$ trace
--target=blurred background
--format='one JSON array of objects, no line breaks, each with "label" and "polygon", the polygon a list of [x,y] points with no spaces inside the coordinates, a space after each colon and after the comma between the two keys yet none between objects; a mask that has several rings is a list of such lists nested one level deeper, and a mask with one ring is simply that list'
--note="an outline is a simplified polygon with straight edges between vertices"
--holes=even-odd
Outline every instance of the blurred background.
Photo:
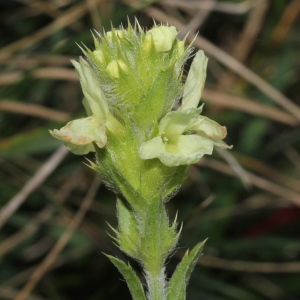
[{"label": "blurred background", "polygon": [[84,116],[80,86],[70,59],[77,59],[81,52],[76,43],[94,47],[90,30],[111,30],[111,21],[114,27],[138,20],[143,27],[150,28],[154,22],[171,24],[177,27],[182,38],[188,33],[189,43],[195,36],[195,49],[203,49],[209,58],[207,82],[202,99],[205,103],[204,114],[228,128],[227,143],[235,145],[232,151],[215,151],[213,156],[206,157],[190,168],[189,176],[176,196],[167,206],[172,219],[178,210],[178,218],[184,225],[178,251],[169,259],[167,272],[170,276],[185,250],[208,237],[208,242],[191,278],[188,290],[188,300],[208,299],[225,300],[300,299],[300,84],[299,57],[300,41],[299,0],[161,0],[153,1],[131,0],[0,0],[0,7],[0,213],[0,299],[56,300],[131,299],[127,286],[116,269],[102,253],[107,253],[128,260],[113,244],[107,234],[109,228],[106,222],[116,226],[115,197],[85,164],[85,158],[68,153],[60,142],[49,136],[48,129],[59,128],[72,118]]}]

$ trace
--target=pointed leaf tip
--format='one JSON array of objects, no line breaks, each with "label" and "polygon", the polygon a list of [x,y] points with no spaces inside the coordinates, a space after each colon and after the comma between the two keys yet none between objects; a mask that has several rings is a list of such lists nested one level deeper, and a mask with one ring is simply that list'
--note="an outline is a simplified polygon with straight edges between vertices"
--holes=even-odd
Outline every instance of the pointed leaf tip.
[{"label": "pointed leaf tip", "polygon": [[187,284],[193,269],[199,258],[203,248],[206,240],[193,247],[192,251],[187,250],[187,251],[173,274],[172,278],[170,280],[167,288],[168,292],[167,300],[185,300],[186,290]]},{"label": "pointed leaf tip", "polygon": [[108,255],[104,253],[105,256],[110,259],[111,262],[117,267],[119,271],[123,276],[127,284],[131,294],[133,298],[133,300],[146,300],[146,297],[141,283],[138,277],[134,271],[131,267],[129,263],[127,264],[123,261],[117,258],[110,255]]}]

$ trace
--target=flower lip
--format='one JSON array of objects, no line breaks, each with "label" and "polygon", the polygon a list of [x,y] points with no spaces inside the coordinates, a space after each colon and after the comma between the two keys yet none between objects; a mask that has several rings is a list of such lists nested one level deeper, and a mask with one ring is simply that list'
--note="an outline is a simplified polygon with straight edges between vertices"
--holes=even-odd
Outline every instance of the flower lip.
[{"label": "flower lip", "polygon": [[160,159],[162,163],[168,166],[188,165],[196,162],[205,154],[211,154],[213,150],[213,142],[208,138],[195,134],[186,134],[191,126],[196,122],[202,108],[192,108],[185,111],[173,111],[168,113],[159,123],[159,132],[157,136],[142,144],[140,148],[140,157],[143,159],[149,159],[156,158]]},{"label": "flower lip", "polygon": [[202,110],[202,108],[193,108],[183,111],[179,110],[170,112],[163,118],[162,118],[159,124],[159,130],[160,134],[164,133],[165,136],[177,134],[181,134],[187,130],[197,119],[199,115],[199,114]]},{"label": "flower lip", "polygon": [[206,154],[212,154],[213,148],[215,146],[223,148],[230,148],[222,140],[226,135],[226,128],[220,125],[216,122],[205,117],[199,115],[202,111],[203,104],[200,108],[191,108],[183,110],[172,111],[166,114],[166,116],[161,119],[158,125],[158,131],[157,136],[143,143],[140,147],[140,157],[143,159],[149,159],[158,158],[161,162],[167,166],[189,165],[197,162]]}]

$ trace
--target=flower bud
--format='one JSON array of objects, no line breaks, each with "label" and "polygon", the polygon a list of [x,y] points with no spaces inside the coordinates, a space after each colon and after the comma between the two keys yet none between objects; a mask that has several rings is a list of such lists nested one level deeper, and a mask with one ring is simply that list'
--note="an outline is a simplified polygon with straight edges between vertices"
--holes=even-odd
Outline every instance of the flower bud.
[{"label": "flower bud", "polygon": [[180,55],[183,55],[185,51],[185,41],[178,40],[177,43],[177,49],[179,50],[177,50]]},{"label": "flower bud", "polygon": [[114,35],[120,39],[122,39],[123,38],[125,34],[125,30],[113,30],[115,31],[110,31],[106,32],[106,38],[111,39],[113,39]]},{"label": "flower bud", "polygon": [[93,51],[94,58],[101,63],[104,63],[104,58],[103,51],[100,49],[95,49],[97,50]]},{"label": "flower bud", "polygon": [[107,65],[106,69],[109,74],[114,78],[120,78],[120,68],[123,72],[127,73],[129,70],[128,66],[121,60],[113,60]]},{"label": "flower bud", "polygon": [[169,27],[165,26],[158,26],[160,27],[155,27],[148,31],[147,31],[144,42],[144,48],[147,50],[151,48],[151,44],[153,43],[156,51],[159,52],[165,52],[171,50],[174,41],[178,33],[177,32],[175,27],[173,26]]}]

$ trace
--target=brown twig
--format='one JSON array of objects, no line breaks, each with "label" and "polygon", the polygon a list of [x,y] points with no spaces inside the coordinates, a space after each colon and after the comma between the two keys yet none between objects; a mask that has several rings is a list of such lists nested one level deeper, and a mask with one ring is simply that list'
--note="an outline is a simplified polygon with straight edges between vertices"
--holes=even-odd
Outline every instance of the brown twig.
[{"label": "brown twig", "polygon": [[216,3],[216,0],[211,0],[209,3],[209,5],[206,10],[198,10],[195,15],[189,22],[189,23],[184,26],[181,30],[178,36],[178,37],[183,39],[189,32],[194,32],[198,30],[199,28],[205,21],[206,20],[213,9]]},{"label": "brown twig", "polygon": [[[257,187],[263,190],[265,190],[273,194],[281,197],[289,201],[298,206],[300,206],[300,197],[299,193],[295,193],[295,192],[280,186],[266,179],[248,172],[247,174],[249,179],[252,185]],[[239,176],[226,164],[215,159],[209,159],[205,158],[200,161],[198,165],[207,167],[232,176],[237,177]]]},{"label": "brown twig", "polygon": [[297,16],[299,15],[300,7],[300,1],[298,0],[292,0],[287,6],[278,24],[274,30],[272,35],[271,42],[272,43],[276,45],[278,45],[283,42],[291,27],[296,20]]},{"label": "brown twig", "polygon": [[[0,298],[3,299],[10,299],[14,300],[17,298],[15,298],[18,293],[18,290],[10,288],[11,287],[4,287],[0,289]],[[30,296],[26,299],[29,300],[46,300],[46,298],[39,296]]]},{"label": "brown twig", "polygon": [[9,58],[5,60],[0,61],[0,65],[3,65],[15,68],[17,67],[18,69],[23,68],[31,68],[36,66],[40,64],[44,64],[52,66],[59,66],[66,65],[70,66],[71,64],[70,60],[78,57],[67,56],[57,55],[50,55],[36,54],[32,55],[28,54],[25,58],[23,55],[15,55],[11,58]]},{"label": "brown twig", "polygon": [[[254,6],[255,6],[257,0],[256,1],[250,0],[245,0],[245,1],[235,4],[237,3],[220,3],[220,2],[215,5],[214,4],[213,10],[225,13],[234,14],[244,14],[248,11]],[[173,6],[184,9],[196,10],[200,9],[205,10],[211,10],[211,5],[210,0],[204,1],[196,1],[190,0],[192,1],[170,0],[162,0],[161,3],[165,5]]]},{"label": "brown twig", "polygon": [[216,149],[219,154],[228,164],[231,168],[239,177],[243,184],[246,189],[250,189],[251,185],[251,181],[249,177],[247,172],[233,155],[228,150],[224,149]]},{"label": "brown twig", "polygon": [[[59,80],[78,81],[78,77],[76,72],[73,70],[64,68],[52,67],[46,67],[44,68],[40,68],[33,71],[32,71],[31,75],[33,78],[40,79],[42,78]],[[12,84],[17,82],[23,79],[25,75],[29,76],[26,74],[20,71],[15,71],[17,72],[13,72],[2,75],[0,75],[0,86],[2,86]]]},{"label": "brown twig", "polygon": [[43,106],[29,103],[22,103],[5,99],[6,100],[0,100],[0,111],[4,111],[21,114],[34,116],[53,121],[62,122],[68,120],[70,116],[68,113],[66,113],[53,109],[47,108]]},{"label": "brown twig", "polygon": [[[6,239],[1,242],[0,247],[0,256],[4,256],[10,250],[15,247],[30,236],[32,236],[39,228],[43,224],[50,220],[53,215],[54,211],[53,207],[46,206],[43,210],[35,215],[27,224],[14,234],[10,236]],[[80,180],[82,176],[82,171],[79,170],[73,173],[60,187],[58,191],[51,193],[51,197],[55,202],[54,204],[56,207],[61,205],[70,194],[71,192],[77,185]]]},{"label": "brown twig", "polygon": [[229,260],[211,256],[207,255],[203,255],[198,262],[200,264],[208,267],[227,270],[243,272],[268,273],[300,273],[300,262],[287,262],[283,263],[267,262],[254,262],[235,260]]},{"label": "brown twig", "polygon": [[49,269],[53,264],[57,258],[59,254],[65,247],[72,236],[74,231],[80,224],[88,210],[93,201],[93,199],[100,185],[100,180],[96,177],[91,185],[91,186],[79,209],[73,218],[60,238],[48,254],[41,264],[37,267],[27,283],[21,290],[19,294],[16,296],[15,300],[25,300],[43,276]]},{"label": "brown twig", "polygon": [[5,254],[16,246],[29,236],[36,232],[37,228],[42,224],[48,221],[51,217],[53,213],[53,209],[49,207],[47,207],[41,211],[34,219],[33,221],[28,224],[23,228],[19,231],[2,242],[0,246],[0,256],[4,256]]},{"label": "brown twig", "polygon": [[93,24],[93,28],[97,30],[97,31],[101,31],[100,30],[102,26],[101,17],[99,11],[99,9],[97,7],[97,1],[95,0],[85,0],[87,1],[89,13],[90,13]]},{"label": "brown twig", "polygon": [[[79,259],[80,258],[87,254],[91,251],[89,247],[88,247],[82,246],[84,247],[77,247],[74,249],[68,251],[67,255],[61,255],[54,263],[51,267],[50,270],[60,267],[65,264],[73,260]],[[7,287],[17,286],[27,281],[29,277],[30,277],[36,268],[36,266],[34,266],[27,269],[16,274],[12,277],[5,281],[0,284],[0,290]]]},{"label": "brown twig", "polygon": [[254,158],[240,153],[234,153],[235,158],[238,160],[241,165],[249,170],[264,176],[271,180],[272,180],[296,192],[300,193],[300,189],[299,180],[297,177],[292,177],[288,175],[285,174],[279,170],[277,170],[266,164],[265,163]]},{"label": "brown twig", "polygon": [[214,90],[211,88],[205,88],[202,95],[202,99],[206,102],[209,102],[225,108],[236,109],[243,112],[250,113],[256,116],[260,116],[288,125],[295,126],[300,123],[295,117],[288,114],[277,108],[269,106],[262,104],[250,99],[245,98]]},{"label": "brown twig", "polygon": [[[255,42],[256,38],[260,31],[269,5],[269,0],[259,0],[253,8],[249,16],[243,29],[239,35],[239,37],[235,44],[233,49],[232,56],[236,59],[241,62],[245,62],[245,61],[249,54]],[[235,77],[233,73],[225,71],[222,75],[219,83],[221,87],[225,90],[229,88],[233,84]]]},{"label": "brown twig", "polygon": [[40,168],[34,175],[23,187],[20,192],[6,203],[3,207],[0,212],[0,229],[10,217],[23,203],[27,198],[56,168],[61,162],[68,153],[68,150],[62,145]]},{"label": "brown twig", "polygon": [[[71,24],[76,20],[83,16],[88,10],[88,5],[85,1],[81,2],[77,5],[72,6],[71,8],[58,18],[56,19],[50,24],[46,26],[32,34],[14,42],[4,47],[0,51],[0,60],[5,60],[13,54],[21,49],[23,50],[41,40],[52,34],[56,31]],[[95,0],[98,2],[99,0]]]}]

